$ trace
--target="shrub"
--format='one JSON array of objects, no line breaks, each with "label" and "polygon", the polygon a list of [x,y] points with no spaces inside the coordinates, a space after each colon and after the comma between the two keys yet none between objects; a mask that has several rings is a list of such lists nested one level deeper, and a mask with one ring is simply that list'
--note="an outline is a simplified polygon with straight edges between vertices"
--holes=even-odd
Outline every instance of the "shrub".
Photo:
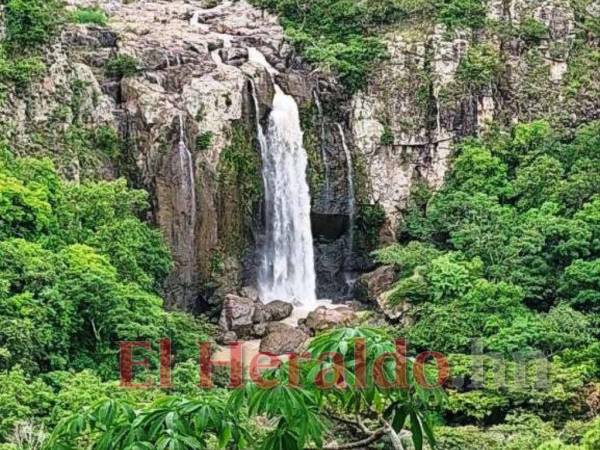
[{"label": "shrub", "polygon": [[14,84],[17,89],[24,89],[33,81],[39,78],[45,70],[45,66],[39,57],[27,57],[7,59],[6,55],[1,46],[0,48],[0,84],[5,84],[10,83]]},{"label": "shrub", "polygon": [[117,55],[111,59],[106,63],[105,70],[107,76],[111,77],[120,78],[132,76],[139,72],[139,62],[134,57],[127,55]]},{"label": "shrub", "polygon": [[72,12],[70,18],[73,22],[81,24],[93,24],[97,25],[102,26],[106,25],[108,18],[106,14],[102,9],[96,8],[79,8]]},{"label": "shrub", "polygon": [[446,2],[441,2],[439,9],[438,16],[441,22],[451,29],[458,28],[471,28],[475,29],[482,28],[485,23],[486,10],[485,6],[481,0],[453,0]]},{"label": "shrub", "polygon": [[385,126],[382,134],[380,139],[380,143],[383,145],[393,145],[394,143],[394,135],[392,131],[389,127],[390,126]]},{"label": "shrub", "polygon": [[469,88],[474,89],[480,89],[490,85],[499,73],[502,68],[500,57],[496,49],[488,44],[480,44],[472,47],[468,50],[466,55],[463,57],[457,70],[457,78],[461,81]]},{"label": "shrub", "polygon": [[519,28],[519,37],[528,43],[532,44],[536,44],[540,42],[543,38],[547,37],[549,31],[547,26],[543,23],[539,21],[532,17],[524,19]]},{"label": "shrub", "polygon": [[9,0],[6,4],[5,16],[6,26],[6,40],[9,45],[14,48],[21,48],[34,47],[46,43],[55,35],[63,21],[64,14],[62,4],[57,0]]},{"label": "shrub", "polygon": [[212,132],[211,131],[207,131],[197,136],[196,141],[196,150],[201,151],[203,151],[209,149],[212,143],[213,138],[214,136]]},{"label": "shrub", "polygon": [[379,233],[381,228],[385,222],[386,216],[383,207],[379,204],[366,204],[360,206],[356,219],[355,226],[355,243],[356,247],[368,252],[372,251],[376,248],[379,241]]}]

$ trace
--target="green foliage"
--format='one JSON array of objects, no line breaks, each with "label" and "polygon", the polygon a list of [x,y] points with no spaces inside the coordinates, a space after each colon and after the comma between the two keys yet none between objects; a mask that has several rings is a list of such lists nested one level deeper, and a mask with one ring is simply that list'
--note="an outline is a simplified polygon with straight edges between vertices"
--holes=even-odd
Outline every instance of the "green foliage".
[{"label": "green foliage", "polygon": [[118,54],[106,62],[105,68],[105,72],[108,77],[113,77],[117,78],[130,77],[136,75],[141,69],[138,60],[132,56],[124,54]]},{"label": "green foliage", "polygon": [[438,7],[438,19],[450,29],[461,28],[467,28],[478,29],[483,27],[485,23],[486,9],[484,2],[480,0],[452,0],[439,2]]},{"label": "green foliage", "polygon": [[40,380],[31,380],[20,368],[16,367],[12,371],[0,372],[0,381],[2,384],[2,390],[0,394],[0,442],[5,441],[12,432],[14,427],[18,422],[28,420],[35,416],[43,416],[49,414],[52,403],[52,390]]},{"label": "green foliage", "polygon": [[62,3],[58,0],[7,0],[5,8],[6,40],[9,47],[14,50],[35,47],[48,42],[57,32],[63,20],[63,12]]},{"label": "green foliage", "polygon": [[211,131],[207,131],[198,135],[196,139],[195,146],[197,151],[204,151],[209,149],[212,143],[214,136],[212,132]]},{"label": "green foliage", "polygon": [[83,8],[79,7],[70,14],[70,18],[73,22],[81,24],[92,24],[101,26],[105,26],[107,24],[108,18],[106,14],[102,9],[96,8]]},{"label": "green foliage", "polygon": [[385,221],[385,212],[380,204],[364,204],[359,207],[355,223],[355,242],[356,248],[361,249],[366,252],[370,252],[376,248],[379,242],[379,233]]},{"label": "green foliage", "polygon": [[189,317],[162,311],[162,301],[155,293],[171,268],[170,255],[159,234],[137,219],[147,206],[147,193],[128,189],[124,181],[78,184],[62,183],[50,163],[44,160],[7,158],[0,163],[0,325],[0,368],[9,368],[18,363],[29,372],[93,367],[103,376],[110,376],[116,372],[115,358],[118,340],[156,340],[166,335],[178,338],[174,345],[181,357],[187,359],[196,353],[195,340],[203,336],[207,329]]},{"label": "green foliage", "polygon": [[518,32],[521,39],[530,44],[539,44],[542,39],[548,37],[549,31],[548,27],[543,23],[532,17],[528,17],[519,24],[519,28]]},{"label": "green foliage", "polygon": [[267,8],[279,14],[288,37],[309,61],[316,63],[324,69],[337,73],[350,90],[356,90],[363,86],[374,62],[386,57],[386,48],[382,41],[375,37],[376,28],[380,25],[392,21],[398,12],[397,1],[387,0],[383,2],[365,2],[354,0],[316,0],[306,3],[300,3],[290,0],[253,0],[256,5]]},{"label": "green foliage", "polygon": [[[433,445],[434,439],[428,413],[440,400],[439,390],[421,388],[412,376],[411,361],[407,361],[407,384],[394,389],[379,388],[373,382],[373,371],[376,359],[385,352],[395,352],[394,344],[384,332],[368,328],[354,329],[343,328],[322,334],[311,342],[309,350],[313,356],[338,353],[344,363],[336,375],[331,361],[300,360],[298,367],[300,377],[298,386],[290,385],[289,370],[287,363],[263,374],[263,380],[276,383],[270,388],[262,388],[251,382],[229,393],[218,390],[206,391],[192,399],[173,397],[160,399],[148,406],[136,409],[131,402],[120,400],[104,400],[65,419],[56,427],[45,448],[76,448],[78,442],[88,442],[96,449],[153,448],[252,448],[298,450],[314,446],[320,449],[328,439],[340,437],[330,432],[329,425],[339,417],[354,417],[357,413],[370,418],[367,426],[376,427],[379,436],[388,435],[394,438],[404,428],[411,430],[413,443],[416,449],[423,449],[423,439]],[[357,370],[352,363],[356,339],[365,340],[367,372],[366,389],[338,389],[319,386],[316,380],[321,380],[334,386],[341,376],[349,385],[357,387]],[[261,430],[259,443],[245,415],[265,417],[266,429]],[[395,364],[392,358],[381,369],[387,380],[395,380]],[[176,376],[185,378],[189,368],[181,367]]]},{"label": "green foliage", "polygon": [[457,72],[457,79],[463,83],[470,89],[475,90],[479,90],[486,87],[490,87],[492,83],[501,72],[503,66],[497,50],[491,44],[480,44],[472,46],[468,49],[466,54],[461,60]]},{"label": "green foliage", "polygon": [[[552,425],[561,426],[568,420],[583,420],[589,410],[584,386],[595,386],[599,374],[597,334],[600,293],[600,192],[595,173],[599,161],[598,122],[592,122],[563,137],[552,130],[546,121],[516,125],[510,133],[495,133],[483,139],[468,140],[460,146],[444,186],[434,195],[420,189],[415,190],[399,234],[401,242],[374,254],[380,263],[396,265],[400,279],[385,296],[391,304],[409,305],[413,324],[402,329],[415,351],[430,349],[451,355],[452,380],[442,416],[447,424],[493,425],[485,429],[469,426],[459,428],[441,427],[439,448],[578,448],[582,448],[584,432],[567,441]],[[508,415],[518,409],[530,412],[522,416]],[[526,383],[516,382],[522,373],[529,375]],[[542,429],[542,434],[530,433],[533,426]],[[517,358],[534,358],[528,364]],[[540,376],[548,383],[537,385]]]},{"label": "green foliage", "polygon": [[3,46],[0,45],[0,87],[4,84],[14,84],[17,89],[25,89],[31,82],[39,78],[43,73],[45,69],[45,65],[40,58],[34,56],[30,57],[20,57],[12,58],[7,55]]},{"label": "green foliage", "polygon": [[382,134],[380,139],[380,143],[383,145],[393,145],[394,143],[394,135],[389,126],[385,126]]},{"label": "green foliage", "polygon": [[595,259],[590,261],[576,260],[566,268],[562,277],[559,292],[574,308],[582,311],[600,313],[600,259]]}]

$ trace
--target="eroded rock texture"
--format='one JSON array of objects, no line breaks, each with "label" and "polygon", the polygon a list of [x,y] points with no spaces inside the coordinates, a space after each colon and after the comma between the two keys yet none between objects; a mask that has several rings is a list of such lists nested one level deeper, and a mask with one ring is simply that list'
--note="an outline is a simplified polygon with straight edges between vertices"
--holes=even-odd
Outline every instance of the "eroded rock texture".
[{"label": "eroded rock texture", "polygon": [[[489,0],[487,18],[498,24],[479,31],[449,30],[438,24],[405,25],[386,29],[389,58],[377,66],[365,89],[351,97],[332,77],[305,64],[285,41],[277,18],[240,1],[109,1],[69,0],[70,6],[100,4],[111,15],[107,27],[70,25],[45,53],[46,76],[25,91],[17,89],[5,91],[0,113],[3,131],[19,154],[51,156],[65,177],[76,181],[122,177],[150,192],[151,212],[149,219],[161,228],[173,252],[175,266],[163,289],[169,306],[195,311],[254,281],[254,242],[261,230],[260,162],[240,165],[239,161],[261,161],[257,157],[255,109],[249,80],[253,79],[262,122],[269,112],[274,85],[264,69],[248,62],[248,48],[255,46],[280,73],[277,82],[298,101],[310,167],[308,175],[313,204],[312,218],[319,297],[344,297],[357,273],[370,269],[354,246],[353,224],[364,205],[380,205],[386,216],[381,238],[394,239],[412,188],[419,182],[434,189],[442,184],[457,142],[465,136],[483,133],[490,121],[506,126],[515,121],[549,117],[558,125],[572,126],[597,117],[600,80],[591,51],[599,45],[591,35],[585,43],[575,43],[576,13],[567,0]],[[501,61],[489,80],[475,86],[460,76],[461,62],[470,51],[484,47]],[[531,40],[520,26],[533,17],[548,29],[544,35]],[[105,130],[117,130],[118,142],[107,142]],[[503,33],[507,23],[517,32]]]}]

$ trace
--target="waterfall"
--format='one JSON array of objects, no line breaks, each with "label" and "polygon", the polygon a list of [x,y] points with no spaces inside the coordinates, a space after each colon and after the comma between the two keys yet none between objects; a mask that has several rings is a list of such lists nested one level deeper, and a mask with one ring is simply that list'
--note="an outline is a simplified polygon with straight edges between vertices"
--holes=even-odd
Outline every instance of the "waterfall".
[{"label": "waterfall", "polygon": [[193,158],[188,148],[185,143],[184,136],[184,127],[182,115],[180,113],[179,118],[179,128],[180,134],[176,149],[176,154],[178,165],[179,177],[179,181],[177,196],[177,204],[184,206],[184,214],[186,214],[186,224],[190,229],[192,234],[196,217],[196,200],[195,191],[194,168]]},{"label": "waterfall", "polygon": [[[298,107],[293,97],[285,94],[278,85],[274,83],[275,93],[266,133],[262,130],[256,86],[252,82],[252,91],[257,117],[257,135],[261,149],[262,163],[262,173],[265,192],[265,233],[258,276],[258,289],[263,302],[279,299],[307,308],[314,307],[316,300],[316,280],[310,214],[310,195],[306,177],[308,161],[306,152],[303,146],[303,136],[300,124]],[[267,62],[263,55],[255,49],[249,49],[250,60],[266,68],[271,75],[278,73]]]},{"label": "waterfall", "polygon": [[354,174],[352,156],[346,141],[345,134],[342,125],[336,122],[336,126],[339,132],[343,149],[344,150],[347,168],[348,203],[347,203],[349,218],[349,250],[351,253],[352,249],[354,236],[355,212],[355,203]]},{"label": "waterfall", "polygon": [[320,123],[320,134],[321,156],[324,165],[325,171],[325,203],[328,204],[330,200],[330,168],[327,154],[325,146],[325,129],[324,116],[321,102],[317,91],[316,90],[312,92],[314,96]]},{"label": "waterfall", "polygon": [[197,27],[199,24],[200,11],[198,10],[196,10],[193,14],[190,20],[190,26],[195,27]]}]

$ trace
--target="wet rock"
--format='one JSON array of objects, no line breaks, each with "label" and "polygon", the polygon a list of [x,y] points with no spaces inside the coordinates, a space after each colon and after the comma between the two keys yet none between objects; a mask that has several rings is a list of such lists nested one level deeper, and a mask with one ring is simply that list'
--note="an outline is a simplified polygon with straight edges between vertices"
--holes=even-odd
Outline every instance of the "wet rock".
[{"label": "wet rock", "polygon": [[304,325],[314,332],[318,332],[339,327],[348,326],[357,320],[357,317],[353,310],[345,306],[341,306],[330,309],[323,306],[310,313],[305,320]]},{"label": "wet rock", "polygon": [[257,289],[251,286],[246,286],[241,289],[240,294],[243,297],[251,299],[255,301],[259,301],[259,295]]},{"label": "wet rock", "polygon": [[253,326],[253,335],[258,338],[261,338],[265,336],[268,332],[268,324],[266,323],[258,323]]},{"label": "wet rock", "polygon": [[217,343],[223,345],[228,345],[232,343],[238,342],[238,338],[235,332],[229,331],[226,332],[223,332],[217,335],[216,340]]},{"label": "wet rock", "polygon": [[293,310],[293,305],[289,303],[282,301],[276,300],[269,303],[262,308],[267,322],[279,321],[283,320],[287,318],[292,314]]},{"label": "wet rock", "polygon": [[356,299],[360,301],[367,302],[376,301],[378,296],[389,290],[397,279],[395,268],[391,265],[378,267],[375,271],[362,275],[356,283],[354,287],[354,294]]},{"label": "wet rock", "polygon": [[254,333],[253,327],[255,323],[254,319],[256,312],[258,306],[256,302],[250,299],[230,294],[225,297],[219,323],[221,330],[225,332],[232,331],[236,333],[238,337],[243,338],[253,337]]},{"label": "wet rock", "polygon": [[266,328],[267,334],[269,334],[279,332],[285,332],[295,328],[287,324],[279,322],[272,322],[267,324],[266,323]]},{"label": "wet rock", "polygon": [[293,352],[298,352],[309,338],[309,336],[301,330],[297,328],[288,327],[286,328],[281,327],[270,333],[261,340],[259,351],[265,353],[269,353],[277,355]]}]

